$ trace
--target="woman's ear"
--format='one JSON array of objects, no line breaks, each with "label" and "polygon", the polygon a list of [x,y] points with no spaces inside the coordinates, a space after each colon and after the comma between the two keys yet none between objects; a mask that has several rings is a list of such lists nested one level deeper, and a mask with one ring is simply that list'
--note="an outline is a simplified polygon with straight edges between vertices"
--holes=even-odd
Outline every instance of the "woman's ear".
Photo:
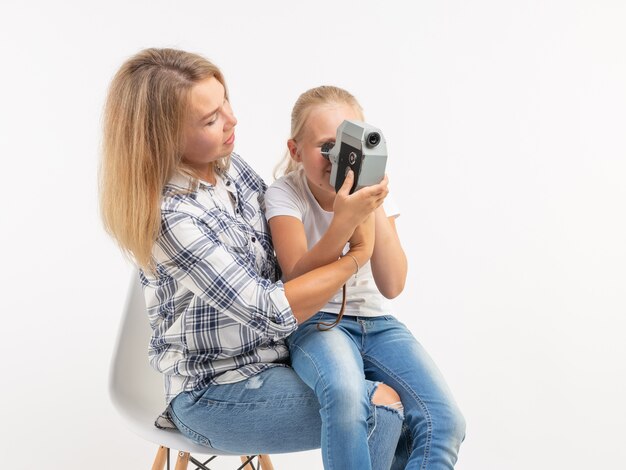
[{"label": "woman's ear", "polygon": [[289,153],[292,159],[297,162],[301,162],[301,157],[298,151],[297,146],[297,145],[294,139],[289,139],[287,143],[288,149],[289,149]]}]

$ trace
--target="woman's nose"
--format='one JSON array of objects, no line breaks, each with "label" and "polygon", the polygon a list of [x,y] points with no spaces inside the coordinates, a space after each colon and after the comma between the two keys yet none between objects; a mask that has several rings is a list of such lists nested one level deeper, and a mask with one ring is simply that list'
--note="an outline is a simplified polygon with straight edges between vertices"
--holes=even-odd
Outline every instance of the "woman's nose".
[{"label": "woman's nose", "polygon": [[237,124],[237,120],[232,109],[230,106],[225,110],[225,122],[224,129],[229,130]]},{"label": "woman's nose", "polygon": [[234,127],[237,123],[237,120],[232,110],[227,114],[227,125],[230,125],[230,127]]}]

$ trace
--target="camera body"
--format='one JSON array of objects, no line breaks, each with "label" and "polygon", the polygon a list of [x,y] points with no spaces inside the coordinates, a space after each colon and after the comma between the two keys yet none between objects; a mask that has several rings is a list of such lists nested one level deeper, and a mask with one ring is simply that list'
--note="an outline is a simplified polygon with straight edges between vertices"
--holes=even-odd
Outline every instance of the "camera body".
[{"label": "camera body", "polygon": [[387,149],[384,137],[380,130],[366,123],[358,121],[346,120],[338,127],[335,144],[327,143],[322,146],[322,155],[330,161],[332,165],[330,179],[330,184],[338,191],[343,184],[348,169],[352,169],[354,173],[354,182],[350,194],[363,187],[379,183],[384,178],[387,159]]}]

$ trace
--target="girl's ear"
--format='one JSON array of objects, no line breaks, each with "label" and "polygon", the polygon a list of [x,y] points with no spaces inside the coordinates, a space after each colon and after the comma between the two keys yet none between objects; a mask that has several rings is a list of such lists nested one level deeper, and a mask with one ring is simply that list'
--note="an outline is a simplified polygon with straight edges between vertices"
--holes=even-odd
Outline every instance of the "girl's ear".
[{"label": "girl's ear", "polygon": [[297,162],[301,162],[301,157],[298,151],[297,146],[297,145],[294,139],[289,139],[287,143],[288,149],[289,149],[289,153],[292,159]]}]

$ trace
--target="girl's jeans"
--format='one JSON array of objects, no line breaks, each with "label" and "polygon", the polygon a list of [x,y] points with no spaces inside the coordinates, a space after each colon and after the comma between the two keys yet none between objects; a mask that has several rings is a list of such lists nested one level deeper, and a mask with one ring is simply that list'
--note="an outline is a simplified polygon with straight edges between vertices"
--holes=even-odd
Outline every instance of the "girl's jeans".
[{"label": "girl's jeans", "polygon": [[[170,404],[170,413],[179,430],[190,439],[210,448],[241,455],[284,453],[319,448],[321,432],[320,405],[312,390],[289,367],[272,367],[246,380],[230,384],[210,386],[204,390],[180,393]],[[394,456],[402,426],[402,417],[399,411],[369,404],[369,396],[375,388],[375,384],[368,381],[360,396],[351,396],[351,400],[366,403],[362,419],[368,438],[365,445],[364,454],[368,460],[366,468],[370,468],[369,455],[373,456],[370,467],[378,470],[389,469]],[[336,469],[346,470],[350,467],[335,466]],[[342,446],[341,440],[334,445]]]},{"label": "girl's jeans", "polygon": [[320,400],[322,425],[322,449],[325,468],[348,469],[370,468],[362,460],[368,453],[365,423],[367,418],[368,402],[364,399],[368,385],[367,379],[388,384],[400,395],[405,415],[405,431],[401,437],[393,464],[394,469],[405,468],[427,470],[452,469],[456,461],[459,448],[465,434],[465,422],[440,372],[426,352],[403,324],[391,316],[371,317],[344,316],[339,325],[327,331],[319,331],[316,326],[319,321],[332,322],[336,317],[332,314],[320,312],[301,325],[288,339],[293,368]]}]

